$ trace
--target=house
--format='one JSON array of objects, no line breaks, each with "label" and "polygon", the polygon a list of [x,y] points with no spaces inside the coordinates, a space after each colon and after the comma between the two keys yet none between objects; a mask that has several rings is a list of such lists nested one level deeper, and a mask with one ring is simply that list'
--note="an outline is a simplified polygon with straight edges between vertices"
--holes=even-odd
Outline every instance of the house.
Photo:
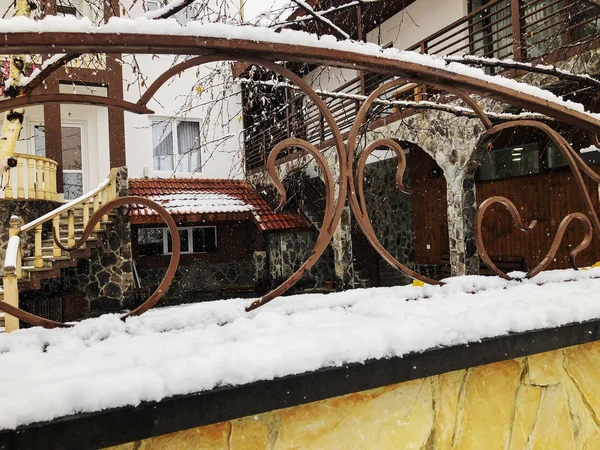
[{"label": "house", "polygon": [[[396,164],[393,152],[385,148],[375,151],[367,162],[364,179],[368,210],[379,241],[401,262],[423,274],[439,278],[454,274],[485,272],[487,268],[480,264],[473,234],[473,220],[477,205],[492,195],[503,195],[514,201],[526,222],[537,219],[539,225],[527,235],[517,232],[509,215],[494,207],[483,220],[483,237],[492,258],[507,270],[533,269],[546,253],[560,221],[568,213],[585,210],[567,163],[552,142],[543,134],[527,128],[502,133],[483,149],[479,144],[483,129],[479,121],[419,107],[419,101],[452,102],[440,87],[419,84],[390,91],[380,98],[396,102],[393,106],[373,108],[358,148],[359,154],[364,143],[386,136],[401,144],[409,164],[403,181],[412,193],[408,196],[396,189],[394,175]],[[281,26],[322,34],[345,34],[356,40],[433,55],[461,58],[468,55],[556,65],[574,72],[598,76],[600,15],[597,3],[588,1],[488,1],[460,0],[440,2],[431,0],[399,1],[387,0],[370,3],[335,1],[307,2],[325,20],[317,20],[300,7]],[[268,82],[273,75],[247,71],[239,66],[236,74],[246,80],[242,94],[244,99],[245,146],[247,179],[260,190],[270,183],[264,168],[270,149],[288,137],[301,138],[317,146],[335,168],[332,133],[322,115],[306,96],[282,83],[276,87]],[[328,262],[334,267],[338,289],[355,286],[401,284],[411,281],[385,263],[367,242],[348,208],[337,231],[331,244],[334,256]],[[298,64],[289,66],[315,89],[326,103],[345,139],[363,99],[392,76],[314,65]],[[277,163],[280,177],[297,177],[302,171],[311,197],[324,197],[324,189],[316,164],[299,149],[290,148]],[[546,88],[597,112],[598,88],[530,73],[524,81]],[[568,252],[580,243],[583,230],[575,225],[568,230],[551,268],[569,267]],[[588,135],[564,125],[552,124],[577,150],[594,149]],[[592,264],[600,259],[600,244],[597,239],[579,258],[579,264]],[[482,67],[487,73],[522,78],[523,73],[491,66]],[[315,201],[297,201],[310,217],[322,216],[323,208],[315,208]],[[519,105],[508,110],[486,99],[479,99],[484,107],[497,112],[520,113]],[[597,171],[600,160],[598,151],[581,152],[581,157]],[[254,100],[261,97],[286,99],[286,108],[272,107],[270,102]],[[598,194],[593,182],[587,179],[593,202],[598,205]]]},{"label": "house", "polygon": [[[268,263],[275,259],[288,261],[288,255],[282,256],[282,249],[273,244],[283,234],[289,233],[299,236],[310,232],[311,224],[302,214],[284,213],[274,213],[263,197],[245,180],[182,178],[165,179],[129,179],[129,194],[148,198],[161,204],[174,218],[178,226],[181,243],[181,257],[176,279],[168,293],[167,300],[171,302],[188,302],[229,296],[252,295],[270,287],[270,271],[282,270],[281,263],[277,266]],[[134,206],[130,211],[133,257],[140,288],[153,289],[160,283],[170,259],[171,249],[170,235],[162,219],[156,212],[140,206]]]},{"label": "house", "polygon": [[[211,90],[229,69],[227,63],[216,63],[180,73],[155,94],[149,104],[152,114],[135,114],[118,109],[85,104],[63,104],[49,103],[25,108],[23,127],[16,148],[17,165],[4,180],[7,185],[0,193],[0,218],[5,225],[0,232],[0,257],[4,260],[9,234],[10,217],[17,214],[25,224],[52,212],[61,211],[55,218],[40,225],[23,237],[25,270],[20,282],[21,307],[54,320],[72,320],[106,311],[123,309],[137,302],[139,295],[127,300],[126,295],[135,285],[129,216],[121,210],[105,216],[94,234],[94,243],[68,255],[52,242],[54,229],[70,245],[75,243],[93,212],[116,196],[128,195],[128,177],[167,178],[206,178],[239,179],[244,175],[241,148],[241,102],[236,86],[223,86],[218,90]],[[51,94],[62,93],[103,97],[135,102],[144,90],[172,65],[173,59],[167,56],[139,55],[134,59],[120,54],[78,56],[35,87],[35,93]],[[163,4],[157,1],[120,3],[117,8],[106,8],[93,2],[50,0],[32,13],[37,18],[54,15],[89,19],[97,24],[125,12],[130,17],[151,16]],[[219,1],[199,9],[192,5],[178,12],[173,20],[183,23],[202,17],[206,20],[216,21],[238,15],[239,3]],[[43,55],[27,55],[25,74],[29,76],[44,63]],[[8,1],[0,1],[8,17],[14,12],[14,4]],[[68,211],[59,210],[67,201],[82,200]],[[4,55],[2,82],[7,74],[9,55]],[[252,273],[246,273],[245,280],[251,285]],[[225,97],[216,107],[212,99]]]}]

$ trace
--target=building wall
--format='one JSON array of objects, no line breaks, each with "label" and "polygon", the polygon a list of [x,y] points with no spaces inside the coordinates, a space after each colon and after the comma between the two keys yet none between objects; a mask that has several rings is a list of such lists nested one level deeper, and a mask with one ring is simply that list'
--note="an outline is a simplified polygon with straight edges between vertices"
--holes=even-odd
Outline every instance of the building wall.
[{"label": "building wall", "polygon": [[[266,233],[264,239],[268,264],[269,281],[272,289],[287,280],[309,258],[316,241],[318,233],[315,229],[299,229],[293,230],[274,231]],[[295,289],[324,289],[330,281],[332,284],[335,279],[333,264],[333,251],[329,246],[314,266],[301,279],[292,289],[292,293]]]},{"label": "building wall", "polygon": [[600,413],[600,343],[596,342],[424,378],[312,403],[165,435],[112,447],[113,450],[198,448],[209,449],[287,449],[291,448],[352,449],[398,449],[402,448],[435,449],[496,450],[597,448],[600,434],[597,418]]},{"label": "building wall", "polygon": [[[221,294],[229,292],[254,292],[255,281],[252,259],[256,229],[255,225],[250,221],[231,222],[181,223],[180,226],[210,226],[215,225],[217,229],[217,251],[213,253],[182,254],[175,277],[165,297],[166,302],[176,303],[204,299],[212,296],[217,293]],[[152,256],[139,256],[137,249],[137,231],[140,225],[133,225],[132,236],[134,258],[142,289],[152,289],[156,288],[164,276],[170,260],[170,255]]]},{"label": "building wall", "polygon": [[[148,176],[169,177],[173,175],[173,171],[153,171],[152,134],[150,126],[152,120],[180,118],[200,121],[203,141],[201,158],[203,166],[201,172],[187,173],[177,173],[177,177],[220,178],[242,178],[244,174],[244,167],[242,155],[243,135],[243,124],[241,120],[241,94],[238,87],[222,89],[223,77],[229,77],[230,64],[222,65],[223,74],[210,81],[206,79],[215,64],[208,64],[197,69],[193,68],[181,73],[165,84],[155,95],[147,106],[155,112],[151,115],[141,115],[125,112],[125,140],[127,155],[127,163],[132,178],[145,177],[144,168],[147,168]],[[131,57],[123,57],[127,64],[123,67],[124,98],[129,101],[137,101],[146,88],[159,76],[173,65],[174,58],[169,55],[137,55],[136,60],[140,70],[146,78],[145,87],[140,88],[136,82],[131,65],[132,61]],[[132,2],[132,6],[128,11],[133,18],[144,14],[142,6],[146,2]],[[240,3],[229,1],[221,3],[219,7],[212,5],[213,10],[218,11],[226,2],[232,12]],[[213,99],[221,99],[210,112],[208,108]],[[209,16],[203,19],[208,22],[218,22],[218,17]],[[182,62],[184,58],[179,57],[178,62]],[[210,89],[210,84],[218,86]]]},{"label": "building wall", "polygon": [[376,43],[383,46],[392,43],[394,48],[406,49],[468,14],[467,0],[440,1],[436,0],[417,0],[393,16],[378,27],[367,34],[367,41]]}]

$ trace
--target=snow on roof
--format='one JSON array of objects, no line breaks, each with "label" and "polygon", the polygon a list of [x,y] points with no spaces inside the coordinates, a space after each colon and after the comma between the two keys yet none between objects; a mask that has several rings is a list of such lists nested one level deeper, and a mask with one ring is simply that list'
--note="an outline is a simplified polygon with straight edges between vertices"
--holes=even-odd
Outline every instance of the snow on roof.
[{"label": "snow on roof", "polygon": [[[240,218],[253,219],[263,231],[311,227],[310,223],[302,214],[288,213],[275,213],[261,195],[246,180],[175,178],[170,179],[148,178],[146,179],[129,179],[129,194],[145,197],[156,201],[166,208],[169,213],[175,215],[221,214],[230,214],[222,216],[222,220],[240,220]],[[132,223],[140,223],[144,221],[142,217],[157,216],[156,212],[141,205],[134,205],[130,211]],[[238,213],[246,213],[247,217],[240,217]]]},{"label": "snow on roof", "polygon": [[243,311],[249,299],[235,299],[151,310],[145,315],[122,322],[116,314],[83,321],[70,329],[25,329],[0,336],[0,366],[2,370],[2,407],[0,411],[0,429],[13,429],[17,426],[83,412],[89,412],[159,400],[176,395],[200,392],[221,386],[238,385],[347,364],[420,352],[440,346],[453,346],[511,333],[552,327],[599,318],[600,310],[597,293],[600,289],[600,268],[576,272],[572,270],[543,272],[532,280],[506,281],[497,277],[464,276],[452,279],[444,286],[378,288],[347,291],[328,295],[313,294],[282,297],[251,313]]},{"label": "snow on roof", "polygon": [[34,20],[20,16],[7,19],[0,19],[0,32],[5,34],[28,32],[40,33],[49,32],[72,32],[95,33],[171,35],[250,40],[258,42],[289,44],[343,51],[419,64],[461,75],[470,76],[487,82],[493,85],[502,86],[562,105],[574,111],[583,112],[596,119],[600,119],[600,115],[586,111],[583,105],[569,100],[565,100],[549,91],[505,77],[488,75],[481,69],[454,62],[447,63],[441,57],[393,48],[384,49],[377,44],[348,40],[338,40],[332,35],[319,36],[305,32],[286,29],[278,31],[269,28],[219,23],[203,23],[199,21],[192,21],[183,26],[178,23],[176,19],[148,19],[142,16],[134,19],[115,17],[110,18],[107,24],[95,25],[87,18],[48,16],[41,20]]},{"label": "snow on roof", "polygon": [[[161,204],[171,214],[199,214],[216,213],[239,212],[244,212],[254,210],[253,206],[246,203],[243,200],[235,198],[225,194],[209,192],[197,192],[193,193],[179,193],[151,196],[147,197]],[[139,208],[135,210],[137,215],[147,215],[155,212],[147,208]]]}]

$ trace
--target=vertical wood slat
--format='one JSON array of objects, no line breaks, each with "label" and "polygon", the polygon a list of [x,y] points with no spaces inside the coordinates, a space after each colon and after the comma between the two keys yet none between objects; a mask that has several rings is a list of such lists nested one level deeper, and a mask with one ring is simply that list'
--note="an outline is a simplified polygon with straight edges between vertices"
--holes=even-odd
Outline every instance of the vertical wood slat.
[{"label": "vertical wood slat", "polygon": [[48,200],[52,199],[52,195],[50,187],[50,165],[49,161],[44,161],[43,164],[43,188],[44,198]]},{"label": "vertical wood slat", "polygon": [[[55,216],[53,219],[53,227],[54,233],[59,240],[60,238],[60,216]],[[60,257],[62,256],[62,252],[61,250],[53,239],[53,256],[56,257]]]},{"label": "vertical wood slat", "polygon": [[36,196],[37,199],[44,199],[43,184],[43,164],[41,161],[37,160],[35,161],[36,171],[36,182],[35,186]]},{"label": "vertical wood slat", "polygon": [[75,245],[75,225],[74,216],[75,212],[74,209],[70,209],[69,211],[68,209],[68,231],[67,244],[70,248],[71,247]]},{"label": "vertical wood slat", "polygon": [[[98,192],[93,198],[93,210],[95,214],[99,209],[99,199],[100,195]],[[99,230],[101,227],[101,226],[100,222],[97,222],[94,228],[95,230]]]},{"label": "vertical wood slat", "polygon": [[512,34],[513,44],[513,59],[516,61],[522,61],[524,56],[523,52],[522,23],[520,9],[522,0],[511,0],[510,10],[511,12]]},{"label": "vertical wood slat", "polygon": [[83,224],[83,228],[85,229],[89,221],[89,203],[90,202],[86,201],[82,204]]},{"label": "vertical wood slat", "polygon": [[[103,189],[101,195],[102,193],[102,206],[103,206],[108,203],[108,192],[110,188],[111,187],[106,187],[108,188]],[[109,220],[109,216],[106,214],[102,216],[102,221],[104,222],[108,222]]]},{"label": "vertical wood slat", "polygon": [[35,236],[34,260],[34,268],[43,268],[42,243],[42,225],[38,225],[34,230]]},{"label": "vertical wood slat", "polygon": [[24,180],[24,160],[21,158],[17,158],[17,167],[16,171],[17,175],[17,199],[25,199]]},{"label": "vertical wood slat", "polygon": [[27,179],[28,191],[28,199],[32,199],[36,198],[35,187],[35,179],[34,164],[34,160],[32,159],[28,159],[27,162],[28,175]]},{"label": "vertical wood slat", "polygon": [[9,177],[8,178],[4,192],[6,200],[7,199],[12,199],[14,198],[14,194],[12,186],[13,181],[12,178],[12,169],[9,168],[5,175],[5,177]]}]

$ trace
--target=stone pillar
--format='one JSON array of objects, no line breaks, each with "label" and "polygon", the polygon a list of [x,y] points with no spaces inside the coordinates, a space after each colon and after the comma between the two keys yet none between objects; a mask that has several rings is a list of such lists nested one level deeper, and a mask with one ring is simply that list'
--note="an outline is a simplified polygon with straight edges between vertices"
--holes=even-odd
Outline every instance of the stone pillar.
[{"label": "stone pillar", "polygon": [[[111,218],[111,223],[107,227],[106,238],[103,243],[103,247],[92,252],[89,263],[91,269],[87,278],[82,276],[81,271],[78,266],[79,277],[86,284],[82,287],[87,294],[90,301],[90,314],[101,313],[122,309],[125,294],[133,285],[133,268],[131,244],[131,231],[128,206],[117,208]],[[122,167],[119,172],[116,179],[116,191],[117,197],[128,196],[127,167]],[[93,295],[99,291],[98,298]]]},{"label": "stone pillar", "polygon": [[447,190],[447,209],[451,274],[453,276],[479,274],[479,258],[475,242],[474,231],[474,220],[477,207],[476,203],[474,174],[455,166],[444,168]]},{"label": "stone pillar", "polygon": [[262,295],[268,291],[269,280],[267,253],[266,251],[255,251],[253,254],[253,263],[254,275],[255,291],[258,295]]},{"label": "stone pillar", "polygon": [[334,262],[336,289],[340,291],[354,287],[354,271],[352,245],[351,220],[352,214],[349,206],[346,206],[343,211],[341,219],[335,232],[331,244],[334,254]]}]

